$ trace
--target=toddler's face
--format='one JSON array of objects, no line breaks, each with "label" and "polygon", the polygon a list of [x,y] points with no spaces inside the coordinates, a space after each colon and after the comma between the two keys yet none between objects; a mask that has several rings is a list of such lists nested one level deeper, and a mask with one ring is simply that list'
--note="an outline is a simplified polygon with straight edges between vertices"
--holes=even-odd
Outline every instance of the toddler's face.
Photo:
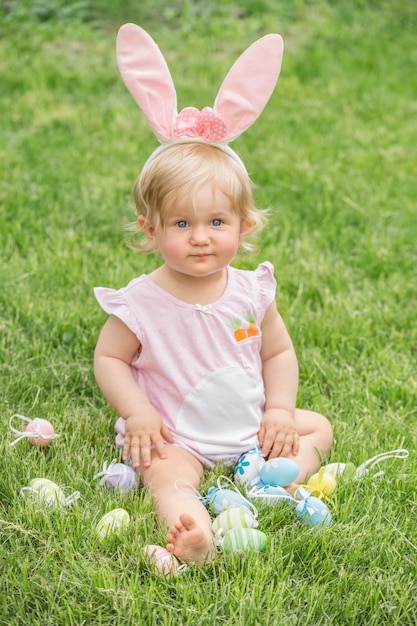
[{"label": "toddler's face", "polygon": [[196,195],[193,202],[186,197],[180,199],[167,217],[164,226],[157,229],[153,232],[154,245],[158,248],[166,263],[171,269],[190,276],[203,277],[214,273],[223,269],[232,262],[238,251],[243,233],[240,218],[232,209],[231,201],[220,191],[207,184],[202,187]]}]

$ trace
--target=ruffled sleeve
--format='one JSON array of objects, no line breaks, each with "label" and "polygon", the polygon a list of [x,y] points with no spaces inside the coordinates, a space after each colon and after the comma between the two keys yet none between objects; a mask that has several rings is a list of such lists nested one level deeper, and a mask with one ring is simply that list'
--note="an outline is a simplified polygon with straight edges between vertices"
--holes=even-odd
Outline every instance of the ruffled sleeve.
[{"label": "ruffled sleeve", "polygon": [[264,310],[266,310],[276,296],[276,290],[277,286],[274,274],[274,266],[270,262],[266,261],[259,265],[255,271],[255,275],[259,286],[261,304]]},{"label": "ruffled sleeve", "polygon": [[115,290],[110,288],[96,287],[94,290],[94,294],[98,302],[104,311],[110,315],[114,315],[120,319],[136,336],[140,337],[140,325],[126,297],[125,289]]}]

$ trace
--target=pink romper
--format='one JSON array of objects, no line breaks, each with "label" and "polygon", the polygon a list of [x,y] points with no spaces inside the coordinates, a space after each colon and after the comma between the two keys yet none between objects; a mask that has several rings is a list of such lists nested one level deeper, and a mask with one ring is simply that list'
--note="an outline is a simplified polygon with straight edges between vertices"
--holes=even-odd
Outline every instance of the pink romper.
[{"label": "pink romper", "polygon": [[[137,382],[170,430],[177,445],[191,452],[208,468],[218,461],[231,464],[242,454],[258,445],[258,433],[264,409],[265,400],[260,353],[262,339],[260,327],[267,308],[275,298],[276,288],[272,265],[264,261],[255,271],[239,270],[229,266],[227,286],[221,298],[210,305],[190,304],[177,299],[159,287],[146,274],[134,279],[124,288],[117,290],[99,287],[94,290],[97,300],[106,313],[117,316],[136,335],[142,346],[141,353],[132,360],[131,366]],[[116,425],[118,445],[123,445],[124,420],[119,418]]]}]

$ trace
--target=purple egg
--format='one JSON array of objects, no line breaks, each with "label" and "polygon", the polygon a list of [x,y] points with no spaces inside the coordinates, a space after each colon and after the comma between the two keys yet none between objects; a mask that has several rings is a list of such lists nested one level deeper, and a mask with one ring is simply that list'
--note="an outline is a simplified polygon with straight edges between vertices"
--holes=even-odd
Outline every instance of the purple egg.
[{"label": "purple egg", "polygon": [[136,488],[138,483],[138,479],[135,470],[131,467],[122,463],[114,463],[108,467],[106,474],[105,484],[109,489],[116,488],[122,491],[127,491]]}]

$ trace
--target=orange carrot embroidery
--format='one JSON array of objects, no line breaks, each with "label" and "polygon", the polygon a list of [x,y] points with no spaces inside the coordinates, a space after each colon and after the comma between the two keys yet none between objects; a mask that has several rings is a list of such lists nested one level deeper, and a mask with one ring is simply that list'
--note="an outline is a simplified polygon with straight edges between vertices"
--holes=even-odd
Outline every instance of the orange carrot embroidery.
[{"label": "orange carrot embroidery", "polygon": [[246,320],[249,324],[247,332],[248,337],[251,337],[256,335],[260,332],[258,327],[255,322],[256,322],[255,318],[252,312],[250,311],[246,311],[244,315]]},{"label": "orange carrot embroidery", "polygon": [[241,319],[237,318],[234,318],[229,324],[229,325],[234,331],[234,336],[237,342],[244,340],[248,337],[246,330],[242,327],[242,323]]}]

